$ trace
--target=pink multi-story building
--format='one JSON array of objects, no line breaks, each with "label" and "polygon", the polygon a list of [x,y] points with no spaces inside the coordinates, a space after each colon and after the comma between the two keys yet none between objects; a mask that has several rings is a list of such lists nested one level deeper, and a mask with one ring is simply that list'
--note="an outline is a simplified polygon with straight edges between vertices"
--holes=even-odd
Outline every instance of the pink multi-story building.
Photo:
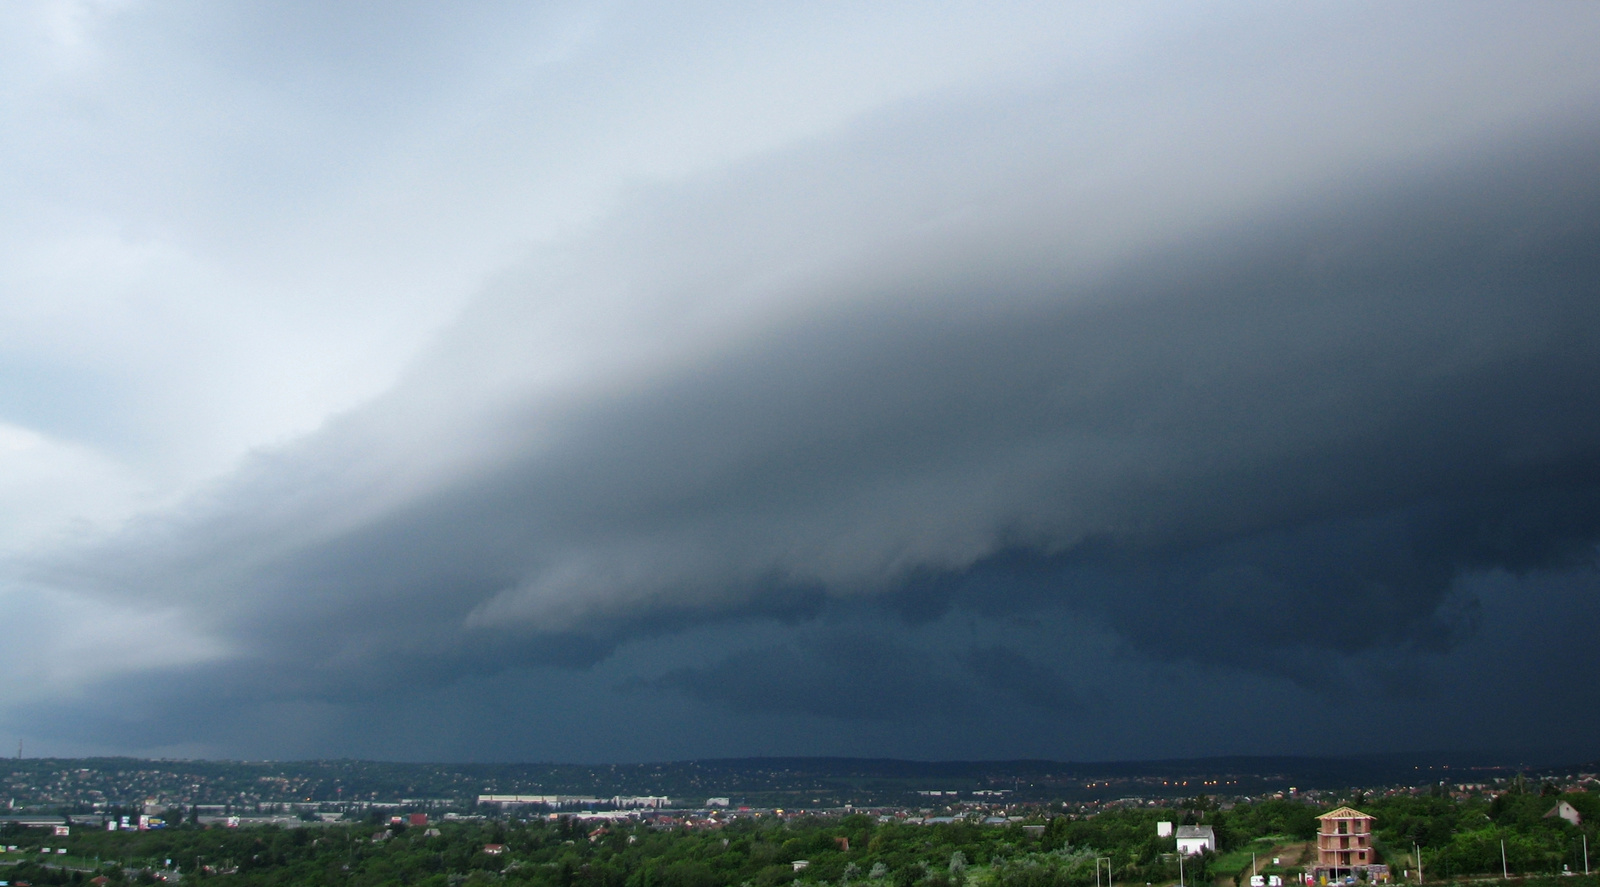
[{"label": "pink multi-story building", "polygon": [[1325,878],[1330,881],[1353,875],[1363,874],[1370,880],[1387,880],[1389,872],[1387,865],[1378,864],[1373,843],[1373,831],[1374,817],[1349,807],[1340,807],[1318,817],[1319,823],[1317,842],[1318,860],[1311,873],[1318,880]]}]

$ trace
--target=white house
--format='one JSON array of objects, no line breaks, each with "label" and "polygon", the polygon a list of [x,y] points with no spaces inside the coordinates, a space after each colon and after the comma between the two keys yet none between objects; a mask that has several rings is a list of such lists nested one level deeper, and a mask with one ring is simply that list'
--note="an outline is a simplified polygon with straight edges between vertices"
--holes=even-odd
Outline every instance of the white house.
[{"label": "white house", "polygon": [[1169,821],[1158,821],[1156,825],[1158,837],[1168,837],[1172,835],[1173,831],[1173,823]]},{"label": "white house", "polygon": [[1176,830],[1177,851],[1185,855],[1197,855],[1207,850],[1216,851],[1216,841],[1213,828],[1208,826],[1178,826]]},{"label": "white house", "polygon": [[1581,815],[1572,805],[1565,800],[1561,800],[1543,816],[1547,818],[1560,817],[1575,826],[1581,825]]}]

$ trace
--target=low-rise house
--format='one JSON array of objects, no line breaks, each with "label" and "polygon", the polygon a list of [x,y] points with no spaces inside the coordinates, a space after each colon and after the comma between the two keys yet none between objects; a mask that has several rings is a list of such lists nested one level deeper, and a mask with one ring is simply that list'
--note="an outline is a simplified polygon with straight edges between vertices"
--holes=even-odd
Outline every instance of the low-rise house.
[{"label": "low-rise house", "polygon": [[1213,827],[1208,825],[1201,826],[1177,826],[1176,831],[1177,851],[1185,855],[1198,855],[1208,850],[1215,852],[1217,844]]},{"label": "low-rise house", "polygon": [[1558,817],[1567,821],[1574,826],[1581,826],[1581,815],[1578,810],[1565,800],[1560,800],[1557,804],[1544,814],[1544,818]]}]

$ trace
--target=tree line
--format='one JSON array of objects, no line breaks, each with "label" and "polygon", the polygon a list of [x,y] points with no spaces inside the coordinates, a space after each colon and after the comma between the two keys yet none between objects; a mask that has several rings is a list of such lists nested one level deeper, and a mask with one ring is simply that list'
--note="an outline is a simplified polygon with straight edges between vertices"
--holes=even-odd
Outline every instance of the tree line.
[{"label": "tree line", "polygon": [[[387,820],[290,828],[206,828],[186,817],[170,828],[148,832],[107,831],[79,826],[65,839],[8,825],[2,843],[19,845],[20,853],[5,855],[0,881],[77,885],[102,876],[108,884],[152,883],[176,870],[186,882],[216,880],[220,885],[429,885],[522,884],[550,887],[1086,887],[1107,878],[1117,884],[1170,884],[1180,876],[1173,838],[1157,836],[1156,822],[1212,825],[1219,848],[1182,862],[1184,883],[1196,887],[1235,887],[1248,851],[1312,840],[1321,808],[1289,799],[1223,806],[1202,796],[1172,808],[1120,808],[1086,816],[1037,810],[1026,821],[1003,826],[961,821],[930,825],[865,815],[738,818],[719,828],[657,828],[645,823],[598,824],[573,818],[447,822],[424,829],[387,824]],[[1377,817],[1376,846],[1397,870],[1409,867],[1413,847],[1421,850],[1430,882],[1501,872],[1503,841],[1507,868],[1521,875],[1557,875],[1564,866],[1581,873],[1580,848],[1600,820],[1600,800],[1586,794],[1513,791],[1491,800],[1428,795],[1349,799],[1349,803]],[[1545,814],[1562,799],[1583,815],[1581,826]],[[42,846],[68,850],[67,854],[38,855]]]}]

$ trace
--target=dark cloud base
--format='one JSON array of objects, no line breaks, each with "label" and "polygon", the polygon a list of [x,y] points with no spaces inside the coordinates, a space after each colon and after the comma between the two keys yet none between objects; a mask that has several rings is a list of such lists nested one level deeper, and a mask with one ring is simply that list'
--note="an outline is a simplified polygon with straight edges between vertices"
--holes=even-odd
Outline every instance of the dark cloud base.
[{"label": "dark cloud base", "polygon": [[[1533,724],[1572,708],[1600,711],[1592,684],[1596,546],[1600,530],[1600,136],[1588,130],[1395,187],[1364,180],[1149,253],[1093,280],[1059,283],[1049,227],[1071,213],[1014,219],[967,249],[934,240],[883,254],[881,279],[904,282],[896,300],[847,282],[834,310],[797,318],[765,338],[731,343],[687,368],[563,410],[513,403],[489,418],[505,457],[329,531],[307,530],[352,492],[389,412],[410,410],[405,391],[256,466],[189,516],[141,527],[80,561],[37,565],[36,579],[153,603],[211,600],[218,632],[236,642],[236,662],[169,678],[162,692],[132,691],[103,722],[153,745],[236,741],[265,710],[301,710],[300,743],[340,734],[354,711],[392,722],[426,701],[489,732],[520,728],[499,705],[626,734],[599,744],[634,757],[651,742],[620,727],[632,706],[656,729],[707,718],[753,748],[775,724],[829,752],[908,723],[938,726],[949,749],[983,749],[1007,718],[1086,749],[1110,714],[1132,724],[1181,696],[1180,721],[1219,707],[1248,717],[1250,693],[1278,693],[1307,722],[1356,680],[1397,726],[1377,743],[1430,747],[1476,723],[1488,744],[1504,742],[1488,715],[1458,715],[1469,680],[1497,686]],[[1554,624],[1547,633],[1509,631],[1508,613]],[[435,727],[431,748],[476,747],[458,733]],[[1004,233],[1023,239],[998,266],[988,248]],[[1310,724],[1274,734],[1284,744],[1319,735]],[[1483,643],[1505,660],[1488,665],[1465,654]],[[759,179],[727,186],[762,195]]]}]

